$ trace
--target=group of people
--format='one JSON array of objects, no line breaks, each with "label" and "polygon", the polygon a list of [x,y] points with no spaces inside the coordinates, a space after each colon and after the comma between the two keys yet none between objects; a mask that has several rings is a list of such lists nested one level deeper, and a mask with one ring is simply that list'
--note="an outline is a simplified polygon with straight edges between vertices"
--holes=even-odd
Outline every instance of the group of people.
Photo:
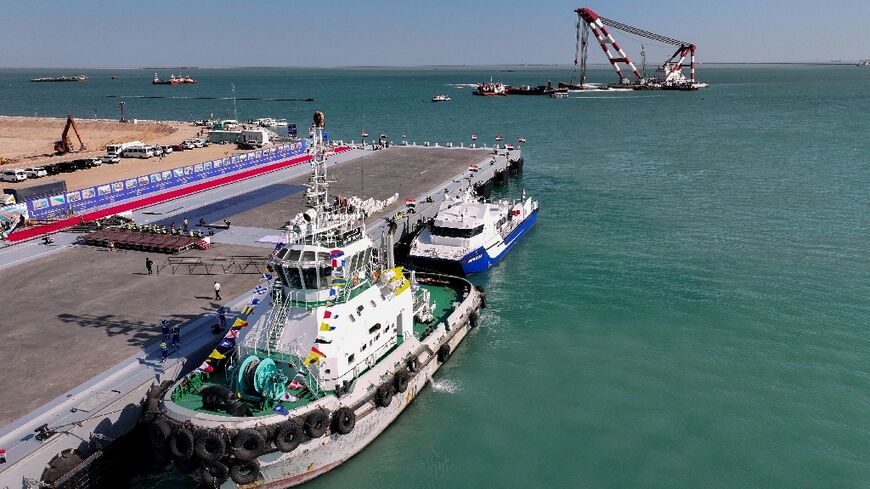
[{"label": "group of people", "polygon": [[[171,325],[166,318],[160,320],[160,324],[162,339],[160,344],[161,356],[161,363],[165,363],[170,352],[180,349],[180,324]],[[212,327],[212,331],[215,335],[224,332],[227,328],[227,316],[228,309],[222,305],[217,310],[218,321]]]},{"label": "group of people", "polygon": [[171,325],[167,319],[161,319],[160,323],[161,331],[163,338],[160,345],[161,353],[161,363],[165,363],[170,350],[174,351],[180,348],[180,325],[178,324]]}]

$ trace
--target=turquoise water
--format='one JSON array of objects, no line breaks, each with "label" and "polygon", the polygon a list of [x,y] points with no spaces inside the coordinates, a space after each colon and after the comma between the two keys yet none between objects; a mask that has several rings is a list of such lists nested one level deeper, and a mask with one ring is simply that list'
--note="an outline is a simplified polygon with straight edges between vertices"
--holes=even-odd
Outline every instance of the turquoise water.
[{"label": "turquoise water", "polygon": [[[358,139],[360,129],[418,141],[468,142],[471,132],[490,144],[499,133],[509,140],[526,136],[524,179],[516,184],[540,199],[542,214],[535,228],[496,269],[474,279],[488,288],[489,304],[481,324],[438,374],[434,387],[424,392],[388,431],[344,466],[310,483],[308,487],[400,488],[457,487],[731,488],[866,487],[870,478],[870,245],[870,70],[853,67],[701,67],[698,74],[713,87],[696,93],[660,92],[576,95],[567,101],[535,97],[478,98],[453,85],[497,78],[507,83],[537,83],[568,78],[567,70],[531,69],[507,72],[498,69],[190,70],[202,82],[196,87],[151,87],[152,71],[119,71],[120,81],[106,80],[111,73],[90,71],[92,82],[77,84],[29,84],[33,72],[0,71],[0,112],[48,115],[111,113],[118,101],[104,95],[194,94],[198,96],[229,96],[233,81],[238,96],[316,98],[315,102],[238,102],[239,118],[280,116],[303,126],[315,109],[324,111],[333,138]],[[232,101],[126,99],[129,117],[182,119],[232,115]],[[435,105],[427,100],[442,90],[454,101]],[[192,487],[168,477],[160,487]],[[610,73],[599,69],[592,78],[608,80]]]}]

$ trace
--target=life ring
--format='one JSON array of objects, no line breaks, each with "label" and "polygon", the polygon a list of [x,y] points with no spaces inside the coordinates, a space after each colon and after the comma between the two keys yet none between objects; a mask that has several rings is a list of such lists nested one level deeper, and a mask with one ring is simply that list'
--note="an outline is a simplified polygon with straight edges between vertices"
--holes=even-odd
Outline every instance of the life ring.
[{"label": "life ring", "polygon": [[393,384],[396,391],[400,393],[404,393],[407,389],[410,381],[410,377],[409,372],[403,369],[396,373],[394,379]]},{"label": "life ring", "polygon": [[224,456],[227,446],[224,437],[213,431],[203,430],[197,434],[194,445],[194,450],[197,456],[206,461],[218,461]]},{"label": "life ring", "polygon": [[350,407],[344,406],[335,411],[333,418],[333,431],[343,435],[349,434],[355,426],[356,418],[355,412]]},{"label": "life ring", "polygon": [[437,353],[437,357],[438,361],[442,363],[445,362],[450,355],[451,351],[449,344],[444,344],[438,349]]},{"label": "life ring", "polygon": [[392,385],[386,383],[379,386],[376,391],[375,396],[375,402],[377,406],[385,408],[391,404],[394,394],[393,390]]},{"label": "life ring", "polygon": [[248,461],[240,461],[233,464],[230,469],[230,476],[235,483],[239,484],[250,484],[257,480],[260,474],[259,463],[256,459]]},{"label": "life ring", "polygon": [[211,462],[202,465],[200,472],[200,478],[205,485],[211,487],[218,487],[229,478],[229,470],[227,466],[220,462]]},{"label": "life ring", "polygon": [[257,430],[253,429],[243,429],[238,432],[233,439],[232,449],[236,458],[242,461],[249,461],[255,459],[265,451],[266,447],[266,441],[262,434]]},{"label": "life ring", "polygon": [[149,428],[149,436],[152,446],[159,448],[165,447],[167,441],[172,433],[172,429],[169,423],[163,419],[159,419],[151,424]]},{"label": "life ring", "polygon": [[278,428],[275,432],[272,439],[276,447],[282,452],[287,453],[293,451],[301,442],[303,433],[302,422],[297,418],[292,418],[280,424]]},{"label": "life ring", "polygon": [[312,438],[317,438],[325,434],[329,426],[329,420],[328,413],[322,410],[318,409],[309,414],[306,418],[304,424],[304,431]]},{"label": "life ring", "polygon": [[168,448],[170,453],[175,459],[188,460],[193,456],[195,443],[193,434],[188,428],[181,428],[173,433],[168,439]]}]

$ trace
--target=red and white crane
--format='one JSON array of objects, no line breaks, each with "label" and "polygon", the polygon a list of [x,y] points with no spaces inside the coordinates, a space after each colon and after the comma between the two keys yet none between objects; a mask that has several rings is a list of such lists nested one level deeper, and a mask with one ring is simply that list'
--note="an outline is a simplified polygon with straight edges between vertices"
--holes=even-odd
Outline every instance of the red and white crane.
[{"label": "red and white crane", "polygon": [[[589,29],[591,30],[618,76],[620,84],[635,86],[655,85],[661,88],[695,88],[707,85],[697,83],[695,79],[695,52],[696,48],[694,44],[651,32],[600,16],[590,9],[585,7],[574,10],[578,16],[577,30],[578,52],[582,59],[581,85],[585,80],[586,54],[586,43]],[[654,79],[646,79],[637,68],[606,27],[622,31],[661,43],[678,46],[673,55],[660,66]],[[624,65],[627,71],[634,75],[635,80],[630,80],[619,65]],[[689,68],[689,78],[683,74],[683,68]],[[578,60],[575,54],[575,66]]]}]

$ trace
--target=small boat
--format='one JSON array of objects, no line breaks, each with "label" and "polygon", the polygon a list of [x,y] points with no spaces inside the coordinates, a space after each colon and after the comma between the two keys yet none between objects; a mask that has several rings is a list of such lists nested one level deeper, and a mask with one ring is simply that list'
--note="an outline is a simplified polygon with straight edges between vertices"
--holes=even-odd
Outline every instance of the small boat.
[{"label": "small boat", "polygon": [[156,72],[152,81],[152,84],[157,85],[172,85],[191,84],[195,84],[198,82],[192,78],[188,76],[184,76],[176,77],[173,73],[168,80],[164,80],[159,78]]},{"label": "small boat", "polygon": [[523,144],[521,143],[526,143],[526,138],[522,137],[518,138],[518,143]]},{"label": "small boat", "polygon": [[364,138],[365,138],[369,137],[369,133],[367,131],[363,130],[361,133],[361,137]]},{"label": "small boat", "polygon": [[497,135],[495,139],[497,141],[502,141],[502,139],[503,139],[501,135]]},{"label": "small boat", "polygon": [[513,202],[504,199],[494,203],[483,202],[472,196],[470,190],[457,197],[443,201],[431,225],[423,229],[412,243],[409,255],[410,261],[416,269],[468,275],[488,269],[498,263],[514,245],[531,227],[537,218],[538,202],[526,197],[524,191],[520,200]]},{"label": "small boat", "polygon": [[431,100],[433,102],[444,102],[451,101],[451,99],[449,96],[442,94],[438,94],[440,95],[433,96]]}]

